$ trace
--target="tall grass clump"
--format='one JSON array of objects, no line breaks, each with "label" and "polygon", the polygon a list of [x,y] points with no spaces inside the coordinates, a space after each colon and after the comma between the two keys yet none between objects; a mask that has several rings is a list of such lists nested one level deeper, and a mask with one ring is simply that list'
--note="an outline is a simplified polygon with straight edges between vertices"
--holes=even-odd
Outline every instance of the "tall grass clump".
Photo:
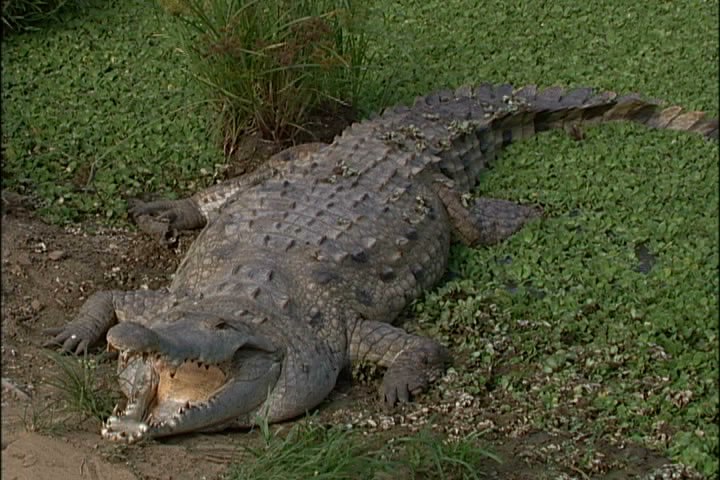
[{"label": "tall grass clump", "polygon": [[483,472],[486,466],[499,463],[497,456],[481,447],[481,431],[451,441],[426,428],[414,433],[406,432],[397,438],[381,438],[377,435],[365,435],[359,431],[336,425],[327,427],[313,422],[301,422],[296,424],[285,434],[280,434],[281,429],[271,431],[266,421],[260,421],[259,425],[264,444],[260,448],[244,447],[246,456],[229,469],[228,478],[235,480],[245,480],[261,478],[265,480],[325,479],[329,480],[380,479],[400,478],[405,479],[433,479],[444,480],[457,479],[478,480],[484,477]]},{"label": "tall grass clump", "polygon": [[0,4],[3,32],[10,31],[17,31],[30,28],[40,22],[53,18],[58,11],[67,4],[72,2],[69,0],[3,0]]},{"label": "tall grass clump", "polygon": [[176,0],[168,10],[177,15],[183,49],[188,54],[193,75],[206,86],[208,100],[217,107],[226,155],[232,152],[240,136],[247,133],[257,133],[261,138],[277,141],[291,141],[299,132],[307,130],[312,117],[322,112],[331,113],[354,105],[359,98],[369,63],[368,41],[362,27],[367,14],[359,1],[346,0]]},{"label": "tall grass clump", "polygon": [[56,365],[57,371],[45,380],[47,384],[55,388],[62,396],[66,403],[66,407],[68,411],[79,415],[84,418],[94,418],[103,422],[111,414],[112,410],[118,399],[112,387],[116,378],[112,375],[100,375],[96,370],[98,366],[96,359],[86,358],[80,359],[64,356],[54,352],[47,352],[48,358]]}]

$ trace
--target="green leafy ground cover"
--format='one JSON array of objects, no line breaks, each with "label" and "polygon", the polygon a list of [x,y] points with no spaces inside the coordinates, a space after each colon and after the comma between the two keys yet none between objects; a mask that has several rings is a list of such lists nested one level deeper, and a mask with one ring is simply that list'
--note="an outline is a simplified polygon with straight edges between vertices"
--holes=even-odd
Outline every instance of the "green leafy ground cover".
[{"label": "green leafy ground cover", "polygon": [[196,87],[181,67],[183,56],[174,49],[167,32],[167,19],[159,8],[147,2],[109,2],[102,8],[90,8],[39,31],[9,36],[4,40],[2,57],[3,187],[37,196],[46,219],[60,222],[75,221],[95,215],[111,220],[122,218],[126,207],[124,197],[155,191],[169,195],[194,189],[207,184],[223,159],[207,133],[207,111],[202,107]]},{"label": "green leafy ground cover", "polygon": [[[537,428],[591,433],[592,442],[633,440],[658,449],[712,477],[718,473],[718,184],[717,145],[684,135],[618,125],[592,128],[580,144],[562,134],[550,134],[509,148],[503,159],[482,180],[479,193],[543,205],[546,216],[500,246],[477,249],[455,246],[450,269],[457,275],[412,308],[423,329],[470,356],[469,364],[458,365],[466,389],[494,398],[488,409],[519,408]],[[76,221],[95,216],[114,222],[124,219],[124,198],[147,190],[178,196],[210,183],[224,160],[206,130],[207,118],[195,85],[182,70],[183,60],[167,34],[167,21],[149,1],[109,2],[103,7],[44,30],[5,38],[2,51],[3,187],[35,195],[49,221]],[[433,88],[483,81],[594,86],[636,92],[718,114],[718,2],[575,2],[427,1],[376,2],[373,47],[381,67],[374,73],[386,82],[392,99],[406,101]],[[385,92],[366,92],[364,107],[374,107]]]}]

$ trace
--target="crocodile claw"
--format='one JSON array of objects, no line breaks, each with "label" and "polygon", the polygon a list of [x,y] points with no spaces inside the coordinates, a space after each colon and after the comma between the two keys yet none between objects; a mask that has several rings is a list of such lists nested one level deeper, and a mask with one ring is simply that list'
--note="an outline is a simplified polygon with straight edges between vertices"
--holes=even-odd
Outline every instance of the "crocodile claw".
[{"label": "crocodile claw", "polygon": [[430,384],[440,376],[449,357],[447,349],[439,344],[430,341],[421,351],[405,352],[398,357],[386,373],[383,379],[381,390],[382,399],[386,409],[391,409],[398,403],[409,403],[413,397],[427,389]]},{"label": "crocodile claw", "polygon": [[430,385],[430,379],[426,372],[418,371],[404,370],[396,370],[385,375],[382,384],[382,398],[385,408],[389,410],[399,403],[409,403],[413,397],[425,390]]},{"label": "crocodile claw", "polygon": [[177,200],[162,200],[147,202],[136,199],[128,200],[128,210],[131,217],[141,230],[156,238],[165,245],[174,245],[177,241],[179,231],[199,228],[205,225],[206,220],[195,202],[189,198]]},{"label": "crocodile claw", "polygon": [[44,343],[44,347],[60,346],[62,351],[68,353],[85,354],[89,348],[101,341],[109,325],[115,321],[112,292],[97,292],[90,297],[83,306],[75,320],[62,327],[44,329],[43,334],[54,336]]},{"label": "crocodile claw", "polygon": [[43,347],[47,348],[55,346],[60,346],[61,351],[68,353],[73,353],[77,355],[86,354],[89,347],[94,341],[85,329],[80,326],[70,324],[63,327],[54,328],[50,328],[43,330],[43,334],[53,336],[53,338],[43,343]]},{"label": "crocodile claw", "polygon": [[177,229],[173,228],[173,224],[177,217],[168,205],[170,202],[166,201],[150,202],[144,202],[133,199],[129,201],[129,213],[133,220],[142,231],[159,240],[162,244],[171,246],[177,242],[178,234]]}]

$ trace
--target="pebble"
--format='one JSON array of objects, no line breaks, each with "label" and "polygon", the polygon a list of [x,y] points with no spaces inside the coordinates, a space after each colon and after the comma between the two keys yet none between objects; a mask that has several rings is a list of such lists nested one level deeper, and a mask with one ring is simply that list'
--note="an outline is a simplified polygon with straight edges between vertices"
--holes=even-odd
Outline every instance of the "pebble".
[{"label": "pebble", "polygon": [[65,252],[62,250],[55,250],[48,253],[48,258],[53,261],[56,261],[61,259],[65,256]]}]

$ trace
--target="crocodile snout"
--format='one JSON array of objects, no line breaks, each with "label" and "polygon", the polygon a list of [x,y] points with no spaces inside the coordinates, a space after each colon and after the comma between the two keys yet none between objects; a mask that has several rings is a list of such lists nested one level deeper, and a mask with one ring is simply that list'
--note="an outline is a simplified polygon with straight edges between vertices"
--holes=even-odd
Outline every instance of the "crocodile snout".
[{"label": "crocodile snout", "polygon": [[160,346],[160,337],[152,330],[140,324],[132,322],[124,322],[116,325],[109,330],[107,334],[107,341],[109,346],[120,351],[145,352],[157,352]]}]

